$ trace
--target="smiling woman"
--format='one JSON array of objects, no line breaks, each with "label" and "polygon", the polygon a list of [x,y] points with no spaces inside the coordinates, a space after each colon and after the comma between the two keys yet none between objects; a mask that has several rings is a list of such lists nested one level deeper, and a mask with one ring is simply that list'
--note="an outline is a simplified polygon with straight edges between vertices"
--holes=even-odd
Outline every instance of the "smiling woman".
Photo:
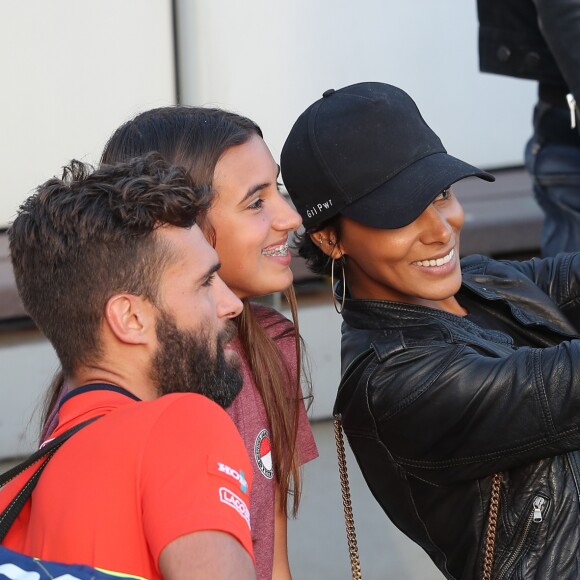
[{"label": "smiling woman", "polygon": [[215,245],[230,287],[241,298],[259,296],[286,289],[292,284],[291,257],[288,247],[288,234],[298,228],[302,219],[290,206],[280,193],[277,180],[279,169],[263,139],[256,134],[245,143],[228,149],[222,156],[216,166],[213,179],[213,185],[216,196],[211,212],[210,220],[215,233]]},{"label": "smiling woman", "polygon": [[351,378],[338,393],[335,408],[372,494],[395,524],[424,549],[447,578],[579,578],[580,520],[577,507],[580,503],[577,484],[580,447],[577,424],[580,407],[580,253],[524,262],[497,261],[478,255],[459,260],[463,211],[449,186],[470,175],[491,181],[492,176],[448,154],[434,132],[428,127],[411,98],[399,88],[379,83],[363,83],[327,93],[298,118],[282,150],[281,163],[283,180],[307,228],[299,250],[316,273],[343,272],[333,292],[343,318],[342,369]]},{"label": "smiling woman", "polygon": [[[211,208],[198,222],[204,234],[216,249],[221,265],[219,276],[244,304],[244,311],[235,320],[239,335],[228,345],[239,354],[244,384],[240,393],[226,410],[240,431],[253,465],[254,476],[250,499],[253,544],[258,579],[290,579],[286,540],[286,521],[289,514],[296,515],[301,493],[300,466],[318,455],[306,413],[301,385],[301,341],[297,327],[274,309],[253,303],[250,298],[284,290],[296,321],[296,303],[292,288],[288,234],[300,226],[301,218],[280,193],[277,182],[279,169],[263,139],[260,128],[250,119],[218,109],[179,106],[158,108],[142,113],[118,128],[107,143],[101,159],[103,164],[113,164],[154,151],[159,152],[166,160],[187,170],[196,185],[210,189],[212,195]],[[56,382],[50,410],[62,391]]]},{"label": "smiling woman", "polygon": [[[451,190],[447,189],[438,195],[416,220],[404,227],[395,229],[382,229],[370,227],[345,217],[342,223],[342,231],[339,243],[333,248],[349,258],[345,268],[348,273],[350,295],[354,298],[381,299],[429,306],[460,314],[465,313],[453,298],[461,284],[461,274],[459,260],[459,236],[463,220],[463,210]],[[368,241],[361,245],[360,239]]]}]

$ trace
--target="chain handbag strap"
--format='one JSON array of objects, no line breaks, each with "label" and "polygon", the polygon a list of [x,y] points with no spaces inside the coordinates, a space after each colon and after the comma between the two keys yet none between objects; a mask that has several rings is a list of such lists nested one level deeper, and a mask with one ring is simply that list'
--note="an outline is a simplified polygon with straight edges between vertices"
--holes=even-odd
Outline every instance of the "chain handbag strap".
[{"label": "chain handbag strap", "polygon": [[339,474],[340,478],[342,498],[344,510],[345,523],[348,546],[353,580],[362,580],[362,575],[357,543],[355,526],[350,495],[350,490],[342,429],[340,418],[334,417],[334,423],[335,437],[337,450]]},{"label": "chain handbag strap", "polygon": [[492,578],[495,550],[497,524],[500,502],[500,490],[502,479],[500,472],[493,475],[489,514],[488,516],[485,545],[482,580],[491,580]]},{"label": "chain handbag strap", "polygon": [[341,380],[333,412],[335,436],[337,450],[338,464],[348,546],[353,580],[362,580],[362,574],[359,556],[351,501],[342,425],[342,414],[341,409],[345,403],[348,407],[348,402],[357,386],[364,383],[363,376],[369,367],[370,363],[374,357],[374,350],[370,347],[362,352],[350,363]]}]

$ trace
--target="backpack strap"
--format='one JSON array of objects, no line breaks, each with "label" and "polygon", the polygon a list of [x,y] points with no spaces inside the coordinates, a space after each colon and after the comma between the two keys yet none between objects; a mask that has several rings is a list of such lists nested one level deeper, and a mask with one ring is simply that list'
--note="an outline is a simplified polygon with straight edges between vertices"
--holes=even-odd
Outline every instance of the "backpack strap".
[{"label": "backpack strap", "polygon": [[18,515],[30,497],[43,471],[48,463],[59,447],[63,445],[71,436],[96,420],[101,417],[94,417],[75,426],[61,434],[60,436],[49,441],[24,461],[6,472],[0,476],[0,488],[38,462],[38,466],[15,497],[0,515],[0,544],[1,544]]}]

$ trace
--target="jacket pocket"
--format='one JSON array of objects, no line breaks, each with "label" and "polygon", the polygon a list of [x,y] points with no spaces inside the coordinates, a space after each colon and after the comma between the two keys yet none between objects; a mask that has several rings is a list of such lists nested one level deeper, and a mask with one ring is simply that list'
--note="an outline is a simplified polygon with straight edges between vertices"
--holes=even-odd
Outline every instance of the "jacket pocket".
[{"label": "jacket pocket", "polygon": [[526,505],[522,513],[521,519],[515,528],[514,534],[508,546],[501,559],[500,565],[496,568],[497,572],[493,576],[494,580],[506,580],[512,577],[513,572],[526,553],[533,545],[535,538],[540,531],[548,510],[550,502],[549,498],[543,493],[535,493]]}]

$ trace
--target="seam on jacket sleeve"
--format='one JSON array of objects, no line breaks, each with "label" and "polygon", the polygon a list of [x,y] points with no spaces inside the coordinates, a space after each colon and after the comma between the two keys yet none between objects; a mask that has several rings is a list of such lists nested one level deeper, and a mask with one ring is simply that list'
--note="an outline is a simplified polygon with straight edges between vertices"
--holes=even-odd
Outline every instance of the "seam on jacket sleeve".
[{"label": "seam on jacket sleeve", "polygon": [[483,461],[491,461],[499,459],[505,459],[506,454],[517,455],[551,444],[556,443],[572,435],[578,435],[578,428],[573,428],[559,434],[548,439],[535,440],[529,443],[512,447],[505,447],[486,454],[475,455],[449,460],[440,460],[436,461],[422,460],[413,460],[398,456],[393,456],[396,461],[403,465],[408,467],[430,469],[443,469],[451,467],[474,464]]},{"label": "seam on jacket sleeve", "polygon": [[550,434],[555,434],[556,430],[551,412],[545,387],[544,378],[541,370],[542,368],[542,349],[533,349],[531,352],[532,357],[533,373],[536,389],[534,389],[538,396],[538,400],[542,413],[542,417],[544,421],[545,427]]}]

